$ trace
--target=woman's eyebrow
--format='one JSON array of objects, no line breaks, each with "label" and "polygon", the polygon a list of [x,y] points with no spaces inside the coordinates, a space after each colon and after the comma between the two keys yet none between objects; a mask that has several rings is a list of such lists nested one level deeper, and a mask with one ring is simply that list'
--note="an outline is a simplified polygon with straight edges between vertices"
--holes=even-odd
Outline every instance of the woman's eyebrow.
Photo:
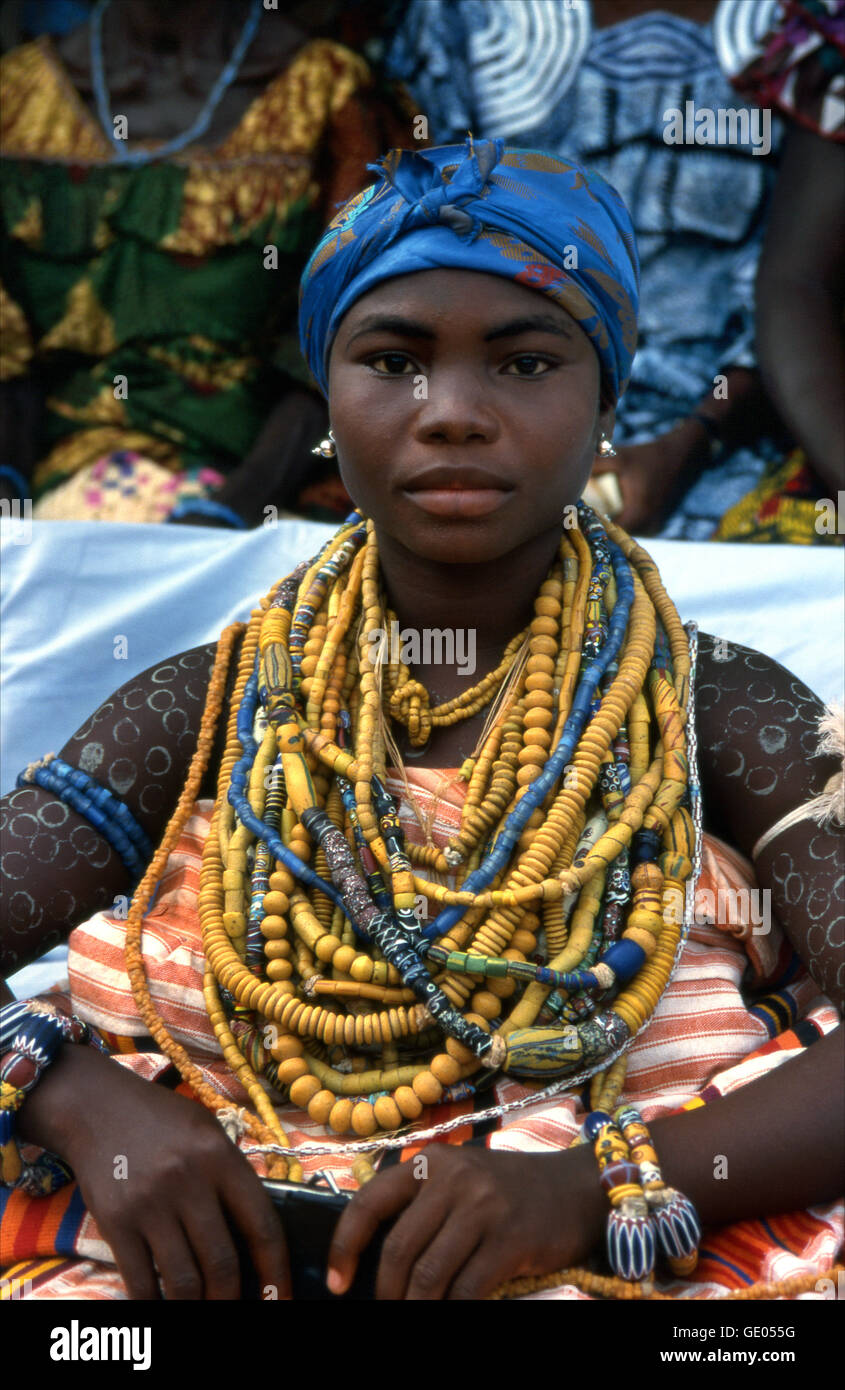
[{"label": "woman's eyebrow", "polygon": [[529,332],[543,332],[571,338],[571,332],[568,326],[560,320],[550,314],[537,314],[509,321],[486,334],[484,341],[491,341],[502,338],[516,336]]},{"label": "woman's eyebrow", "polygon": [[433,330],[416,321],[395,315],[372,314],[363,319],[355,331],[348,340],[348,345],[364,334],[371,332],[391,332],[402,336],[423,339],[434,339],[437,335]]},{"label": "woman's eyebrow", "polygon": [[[351,345],[357,338],[367,333],[386,332],[417,339],[434,340],[438,335],[433,329],[415,320],[398,315],[372,314],[363,319],[348,340],[347,346]],[[572,336],[570,328],[551,314],[540,313],[511,320],[489,331],[484,337],[485,342],[532,332],[545,332],[568,338]]]}]

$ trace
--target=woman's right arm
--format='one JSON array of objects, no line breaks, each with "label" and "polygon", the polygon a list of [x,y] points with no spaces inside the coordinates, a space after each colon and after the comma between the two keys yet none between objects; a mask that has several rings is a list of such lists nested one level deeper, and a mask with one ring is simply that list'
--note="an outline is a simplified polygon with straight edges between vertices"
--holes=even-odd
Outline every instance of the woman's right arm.
[{"label": "woman's right arm", "polygon": [[[18,1136],[58,1154],[71,1165],[83,1197],[112,1253],[133,1299],[159,1298],[158,1270],[166,1298],[234,1299],[240,1295],[240,1268],[228,1224],[234,1223],[245,1236],[262,1285],[284,1299],[289,1288],[285,1243],[272,1204],[250,1166],[207,1108],[139,1077],[95,1050],[66,1043],[18,1112]],[[131,891],[130,874],[113,848],[86,820],[49,792],[35,786],[15,790],[2,799],[3,887],[4,910],[0,938],[4,973],[14,972],[66,938],[74,926]],[[84,770],[123,799],[154,845],[159,843],[178,800],[196,745],[215,652],[214,643],[168,658],[120,687],[60,750],[63,760]],[[200,795],[213,796],[227,720],[226,701]],[[233,656],[226,697],[233,686],[237,662]]]},{"label": "woman's right arm", "polygon": [[[131,896],[130,874],[118,854],[84,817],[46,790],[35,784],[13,790],[0,800],[0,838],[3,850],[0,877],[4,907],[0,924],[0,975],[9,976],[67,939],[73,927],[122,896]],[[176,804],[196,745],[215,653],[213,642],[165,659],[120,686],[61,748],[60,756],[73,767],[79,767],[122,799],[154,845],[158,845]],[[213,780],[224,732],[222,719],[202,794],[213,795]]]}]

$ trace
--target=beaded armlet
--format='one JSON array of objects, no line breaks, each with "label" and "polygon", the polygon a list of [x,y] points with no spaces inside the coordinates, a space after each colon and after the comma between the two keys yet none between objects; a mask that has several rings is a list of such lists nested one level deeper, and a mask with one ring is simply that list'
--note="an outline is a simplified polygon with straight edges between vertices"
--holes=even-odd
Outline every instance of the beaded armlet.
[{"label": "beaded armlet", "polygon": [[152,843],[123,801],[80,769],[72,767],[54,753],[50,753],[30,765],[16,778],[16,786],[21,787],[36,784],[62,800],[90,822],[98,832],[104,836],[120,856],[136,883],[141,876],[153,853]]}]

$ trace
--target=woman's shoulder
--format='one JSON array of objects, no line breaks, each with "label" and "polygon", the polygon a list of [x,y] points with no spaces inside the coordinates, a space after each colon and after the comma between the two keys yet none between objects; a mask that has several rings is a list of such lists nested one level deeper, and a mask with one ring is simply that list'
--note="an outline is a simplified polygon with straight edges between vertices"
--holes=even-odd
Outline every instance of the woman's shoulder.
[{"label": "woman's shoulder", "polygon": [[782,816],[817,793],[819,785],[836,770],[835,759],[816,755],[824,703],[802,680],[773,657],[736,642],[700,632],[695,690],[695,720],[704,805],[713,829],[748,854],[762,833]]},{"label": "woman's shoulder", "polygon": [[240,631],[228,647],[214,640],[161,658],[114,690],[70,738],[60,754],[67,762],[87,772],[138,807],[139,812],[154,816],[178,796],[189,772],[204,718],[211,720],[212,711],[207,709],[212,679],[217,663],[225,665],[222,701],[214,723],[214,742],[198,796],[214,796],[244,631]]}]

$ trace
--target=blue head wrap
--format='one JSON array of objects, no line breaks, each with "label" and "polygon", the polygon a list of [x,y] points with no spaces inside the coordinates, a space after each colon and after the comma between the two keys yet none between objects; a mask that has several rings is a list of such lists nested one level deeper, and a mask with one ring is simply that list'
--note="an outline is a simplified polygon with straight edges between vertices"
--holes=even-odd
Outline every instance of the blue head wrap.
[{"label": "blue head wrap", "polygon": [[616,401],[627,384],[636,343],[639,267],[632,223],[619,194],[599,175],[566,158],[506,147],[501,139],[472,142],[428,149],[424,153],[393,149],[371,168],[379,180],[351,199],[335,216],[306,266],[300,286],[300,334],[303,352],[321,389],[328,395],[328,355],[340,321],[355,301],[384,280],[418,271],[453,267],[502,275],[548,296],[572,315],[596,348],[607,393]]}]

